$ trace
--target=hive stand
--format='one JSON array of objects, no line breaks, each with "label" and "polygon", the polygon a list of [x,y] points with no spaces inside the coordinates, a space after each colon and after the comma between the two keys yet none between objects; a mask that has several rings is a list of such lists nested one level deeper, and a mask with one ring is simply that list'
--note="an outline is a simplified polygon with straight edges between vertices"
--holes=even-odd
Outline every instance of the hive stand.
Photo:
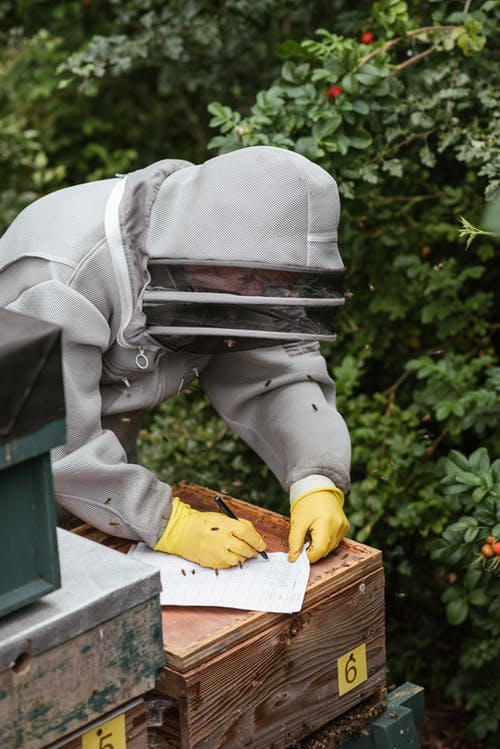
[{"label": "hive stand", "polygon": [[340,745],[338,749],[421,749],[416,726],[424,719],[424,689],[420,686],[407,682],[388,693],[387,709],[360,732],[358,736]]}]

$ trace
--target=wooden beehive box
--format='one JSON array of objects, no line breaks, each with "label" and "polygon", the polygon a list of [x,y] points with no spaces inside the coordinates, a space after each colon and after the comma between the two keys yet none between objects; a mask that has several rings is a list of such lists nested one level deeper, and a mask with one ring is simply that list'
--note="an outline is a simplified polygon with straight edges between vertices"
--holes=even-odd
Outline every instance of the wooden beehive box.
[{"label": "wooden beehive box", "polygon": [[[380,711],[384,708],[385,654],[384,577],[380,551],[346,539],[336,552],[312,566],[302,611],[293,615],[204,607],[161,607],[166,664],[156,684],[156,691],[166,699],[162,726],[155,728],[155,747],[169,749],[234,749],[244,747],[255,749],[280,749],[292,746],[374,695]],[[238,516],[251,520],[265,539],[269,551],[286,551],[289,520],[278,514],[230,497],[231,505]],[[214,491],[183,482],[175,488],[181,499],[202,510],[215,510]]]},{"label": "wooden beehive box", "polygon": [[[123,706],[154,688],[156,672],[164,663],[159,597],[160,579],[156,571],[112,551],[58,528],[57,535],[62,577],[62,588],[0,619],[0,749],[42,749],[59,741],[63,747],[74,732],[84,737],[91,729],[91,723],[108,721],[110,711],[124,712]],[[89,741],[83,742],[83,749],[125,749],[125,742]],[[133,724],[125,725],[123,732],[135,738],[126,749],[145,749],[145,739],[140,743],[133,714]]]}]

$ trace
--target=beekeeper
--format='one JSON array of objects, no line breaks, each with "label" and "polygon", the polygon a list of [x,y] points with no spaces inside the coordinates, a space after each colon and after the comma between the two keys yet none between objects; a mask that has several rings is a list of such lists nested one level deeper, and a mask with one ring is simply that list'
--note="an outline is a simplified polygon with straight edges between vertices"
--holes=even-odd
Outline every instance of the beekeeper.
[{"label": "beekeeper", "polygon": [[0,240],[0,306],[62,326],[63,332],[63,365],[67,420],[67,443],[52,453],[55,494],[62,508],[107,533],[146,542],[149,546],[217,569],[234,565],[264,550],[265,542],[248,521],[195,510],[172,495],[172,488],[134,460],[134,445],[144,413],[185,388],[196,378],[223,420],[261,456],[291,497],[289,559],[294,562],[307,539],[310,562],[323,558],[340,543],[349,526],[342,507],[349,480],[350,446],[347,428],[335,405],[335,388],[317,342],[335,340],[331,325],[335,310],[342,304],[343,266],[336,241],[340,207],[336,182],[325,170],[296,153],[273,147],[251,147],[215,157],[198,166],[182,160],[163,160],[122,177],[81,184],[46,195],[23,210]]}]

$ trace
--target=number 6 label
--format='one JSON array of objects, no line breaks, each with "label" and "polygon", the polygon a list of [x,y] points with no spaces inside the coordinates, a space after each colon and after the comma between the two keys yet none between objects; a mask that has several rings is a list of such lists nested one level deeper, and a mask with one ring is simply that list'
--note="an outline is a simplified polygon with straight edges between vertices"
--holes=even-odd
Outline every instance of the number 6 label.
[{"label": "number 6 label", "polygon": [[82,736],[82,749],[126,749],[125,716],[124,713],[100,725],[96,728],[89,731]]},{"label": "number 6 label", "polygon": [[366,644],[362,644],[356,648],[344,654],[337,660],[338,674],[339,696],[341,696],[367,680]]}]

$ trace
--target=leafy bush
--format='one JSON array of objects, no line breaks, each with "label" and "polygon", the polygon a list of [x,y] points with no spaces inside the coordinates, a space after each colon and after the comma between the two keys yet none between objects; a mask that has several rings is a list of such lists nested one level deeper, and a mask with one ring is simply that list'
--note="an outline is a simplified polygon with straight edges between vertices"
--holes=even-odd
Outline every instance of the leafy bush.
[{"label": "leafy bush", "polygon": [[476,736],[483,738],[489,734],[498,734],[500,719],[498,707],[500,703],[500,689],[494,680],[485,679],[485,675],[497,672],[500,665],[500,543],[500,458],[491,463],[486,448],[479,448],[467,458],[459,451],[452,451],[444,463],[445,476],[442,481],[444,497],[450,509],[450,518],[457,517],[433,544],[432,557],[443,565],[441,577],[442,593],[441,597],[446,606],[446,615],[449,623],[461,628],[461,648],[458,659],[459,668],[450,680],[449,693],[463,700],[467,709],[476,713],[470,725]]},{"label": "leafy bush", "polygon": [[[483,584],[454,600],[460,588],[451,586],[440,603],[443,576],[453,571],[451,563],[431,559],[431,543],[443,533],[447,544],[449,522],[463,511],[440,490],[440,481],[449,467],[446,455],[472,452],[473,473],[479,449],[498,455],[500,374],[497,353],[498,268],[494,238],[480,228],[486,204],[499,194],[499,100],[490,72],[499,60],[496,24],[500,3],[487,1],[471,12],[455,12],[451,3],[427,4],[432,16],[419,4],[413,14],[405,2],[382,0],[373,4],[373,18],[360,21],[356,37],[321,28],[314,39],[285,43],[278,49],[284,60],[280,74],[244,113],[218,101],[211,104],[212,126],[219,130],[209,145],[220,152],[257,144],[289,147],[314,160],[337,177],[343,201],[342,252],[347,268],[347,305],[340,318],[340,344],[323,349],[337,381],[339,406],[348,423],[353,443],[353,485],[348,501],[353,536],[383,549],[387,575],[389,662],[392,680],[413,678],[463,700],[472,713],[471,730],[480,738],[497,729],[491,708],[499,690],[488,682],[488,699],[478,679],[471,693],[467,683],[479,663],[498,656],[498,625],[480,627],[476,615],[484,598]],[[270,483],[258,467],[245,480],[244,491],[266,496]],[[464,606],[464,599],[472,604],[466,615],[473,629],[470,639],[449,613]],[[479,499],[477,512],[497,511],[499,499],[495,494]],[[246,453],[251,465],[258,466],[253,456]],[[474,648],[481,654],[474,663]],[[415,621],[422,623],[416,635]]]},{"label": "leafy bush", "polygon": [[113,176],[169,156],[199,161],[205,159],[209,134],[207,104],[215,97],[224,95],[232,102],[241,102],[265,85],[279,66],[271,51],[286,29],[291,33],[313,29],[325,3],[317,0],[305,4],[300,0],[127,0],[118,2],[25,0],[18,4],[0,0],[0,162],[3,178],[0,187],[0,232],[26,204],[47,192],[70,184]]}]

